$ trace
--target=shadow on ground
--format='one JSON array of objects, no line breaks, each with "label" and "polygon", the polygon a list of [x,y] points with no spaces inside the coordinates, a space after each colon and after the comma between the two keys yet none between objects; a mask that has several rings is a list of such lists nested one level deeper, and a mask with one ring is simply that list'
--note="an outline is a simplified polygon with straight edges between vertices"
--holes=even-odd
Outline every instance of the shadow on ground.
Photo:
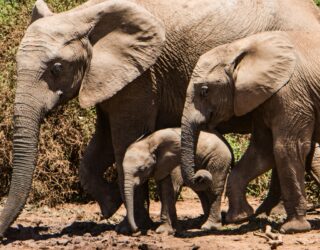
[{"label": "shadow on ground", "polygon": [[48,232],[50,227],[43,227],[39,226],[33,227],[23,227],[20,225],[16,228],[9,228],[6,234],[6,238],[2,243],[5,245],[11,243],[15,241],[24,241],[32,239],[36,241],[46,240],[56,238],[60,238],[65,235],[71,236],[82,236],[87,233],[89,233],[93,236],[99,235],[104,232],[114,230],[115,226],[110,224],[100,224],[93,222],[73,222],[72,224],[62,229],[60,233],[52,233]]}]

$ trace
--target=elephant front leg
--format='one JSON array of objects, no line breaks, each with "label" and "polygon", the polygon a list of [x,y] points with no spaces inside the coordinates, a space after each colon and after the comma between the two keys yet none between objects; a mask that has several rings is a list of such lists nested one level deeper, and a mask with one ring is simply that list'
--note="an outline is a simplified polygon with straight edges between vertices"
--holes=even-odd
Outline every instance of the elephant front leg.
[{"label": "elephant front leg", "polygon": [[122,202],[120,191],[117,183],[108,183],[103,177],[104,173],[108,167],[111,167],[115,160],[112,144],[109,124],[107,116],[102,114],[98,108],[97,110],[97,115],[96,130],[94,135],[85,151],[79,170],[80,180],[81,184],[85,191],[91,195],[99,204],[102,214],[106,218],[111,217],[118,209],[121,206]]},{"label": "elephant front leg", "polygon": [[207,212],[205,212],[205,216],[207,215],[206,220],[201,227],[201,229],[205,231],[214,230],[218,230],[222,227],[221,218],[221,202],[223,189],[218,195],[216,192],[212,192],[212,191],[204,193],[204,194],[207,198]]},{"label": "elephant front leg", "polygon": [[[263,202],[258,208],[255,213],[255,215],[259,215],[260,214],[265,213],[269,215],[274,207],[278,205],[281,200],[281,189],[279,180],[276,169],[273,169],[271,179],[269,191],[267,195],[267,196]],[[320,184],[320,148],[318,143],[315,143],[311,152],[309,153],[307,161],[307,172],[309,172],[319,186]]]},{"label": "elephant front leg", "polygon": [[226,223],[235,223],[243,221],[247,219],[253,215],[253,208],[248,203],[246,199],[246,188],[250,181],[267,171],[275,165],[272,148],[272,137],[269,130],[262,133],[253,133],[249,147],[239,162],[232,170],[227,183],[227,195],[229,199],[229,209],[226,216]]},{"label": "elephant front leg", "polygon": [[311,228],[310,224],[306,219],[306,214],[307,204],[305,196],[305,190],[304,177],[306,157],[310,150],[310,142],[295,140],[290,135],[290,139],[280,138],[275,135],[274,151],[278,174],[280,178],[280,182],[283,200],[287,215],[287,221],[282,226],[280,230],[283,233],[293,233],[309,231]]},{"label": "elephant front leg", "polygon": [[[123,198],[123,187],[124,179],[122,162],[127,148],[142,135],[146,132],[154,131],[157,112],[155,102],[155,96],[153,96],[153,92],[152,84],[144,78],[140,78],[133,82],[106,103],[105,109],[108,111],[112,137],[112,143],[115,155],[118,177],[118,181]],[[147,184],[136,187],[135,191],[134,208],[135,208],[134,215],[138,228],[143,229],[149,228],[153,223],[149,215],[148,206],[148,190]],[[131,231],[126,219],[115,228],[120,233],[130,233]]]},{"label": "elephant front leg", "polygon": [[170,174],[167,177],[162,180],[157,182],[159,187],[160,192],[161,208],[162,213],[161,218],[161,224],[156,230],[157,233],[164,233],[169,235],[174,234],[176,226],[177,221],[177,217],[175,205],[176,200],[175,196],[175,192]]},{"label": "elephant front leg", "polygon": [[[183,180],[180,166],[177,166],[172,170],[170,174],[174,192],[175,203],[176,202],[180,194],[183,184]],[[165,220],[169,215],[167,213],[168,211],[163,208],[165,207],[161,206],[161,212],[160,216],[161,220]],[[157,187],[159,187],[158,190],[159,196],[161,190],[159,190],[160,186]]]},{"label": "elephant front leg", "polygon": [[[213,160],[209,162],[207,169],[211,174],[214,180],[211,186],[208,190],[202,192],[206,198],[202,203],[206,220],[201,227],[201,229],[206,231],[211,230],[218,230],[222,227],[221,218],[221,201],[227,177],[228,172],[230,168],[230,164],[228,161],[228,164],[218,163],[219,165],[217,167],[217,163]],[[204,206],[204,202],[207,202]]]}]

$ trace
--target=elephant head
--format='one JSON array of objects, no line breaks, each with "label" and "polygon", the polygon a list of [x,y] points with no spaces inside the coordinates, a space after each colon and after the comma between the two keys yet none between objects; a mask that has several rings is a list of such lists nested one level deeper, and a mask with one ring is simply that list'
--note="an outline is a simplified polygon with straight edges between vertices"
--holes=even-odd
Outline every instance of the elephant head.
[{"label": "elephant head", "polygon": [[90,107],[110,98],[154,64],[157,58],[161,53],[165,38],[164,26],[160,21],[143,8],[131,2],[122,0],[114,0],[106,1],[92,0],[73,10],[57,14],[52,13],[42,0],[38,0],[33,10],[32,22],[26,31],[17,53],[17,71],[18,77],[15,101],[14,120],[15,125],[13,143],[14,151],[12,180],[8,198],[0,217],[0,235],[2,235],[23,209],[31,187],[34,168],[36,163],[39,128],[43,117],[52,109],[58,105],[64,103],[78,95],[81,107]]},{"label": "elephant head", "polygon": [[296,63],[296,56],[293,47],[285,33],[275,32],[257,34],[230,44],[226,44],[215,48],[201,56],[193,72],[187,91],[187,95],[182,118],[182,135],[181,146],[182,175],[187,185],[192,185],[194,177],[194,155],[199,133],[199,129],[203,126],[210,130],[214,128],[221,122],[229,120],[233,116],[242,116],[252,111],[267,100],[284,86],[287,84],[293,74]]}]

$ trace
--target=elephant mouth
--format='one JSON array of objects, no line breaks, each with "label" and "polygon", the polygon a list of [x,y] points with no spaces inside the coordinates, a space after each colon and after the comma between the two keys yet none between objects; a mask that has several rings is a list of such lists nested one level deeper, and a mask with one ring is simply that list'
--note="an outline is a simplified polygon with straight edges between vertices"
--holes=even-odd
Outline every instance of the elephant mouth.
[{"label": "elephant mouth", "polygon": [[208,132],[212,132],[215,128],[217,124],[216,123],[213,116],[213,112],[211,111],[210,111],[207,116],[207,118],[205,122],[204,122],[200,125],[200,129],[204,130]]}]

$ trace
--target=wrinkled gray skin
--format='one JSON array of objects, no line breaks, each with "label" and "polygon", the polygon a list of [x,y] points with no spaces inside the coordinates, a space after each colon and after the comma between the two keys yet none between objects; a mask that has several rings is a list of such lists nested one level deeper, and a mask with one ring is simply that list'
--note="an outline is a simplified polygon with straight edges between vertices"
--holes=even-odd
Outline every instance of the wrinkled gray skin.
[{"label": "wrinkled gray skin", "polygon": [[[281,200],[281,188],[276,170],[273,170],[272,173],[269,192],[268,192],[267,196],[261,205],[257,209],[255,212],[255,216],[264,213],[269,216],[273,208],[278,205]],[[320,186],[320,147],[318,143],[312,143],[311,150],[307,158],[306,163],[306,172],[309,173],[316,183]],[[252,214],[251,211],[253,211],[249,208],[248,212],[244,210],[238,214],[237,218],[234,217],[233,221],[242,221],[248,218]],[[274,164],[273,160],[273,156],[269,156],[264,158],[264,164]],[[253,177],[251,176],[246,178],[246,181],[249,182]],[[246,205],[246,200],[242,200],[241,203]],[[244,180],[243,185],[245,186],[249,183],[245,184]],[[245,205],[242,205],[242,207],[248,207]],[[269,163],[265,161],[269,159]],[[242,190],[245,194],[245,189]],[[241,208],[238,210],[241,211]]]},{"label": "wrinkled gray skin", "polygon": [[[124,180],[124,191],[128,220],[133,232],[139,231],[134,218],[134,189],[145,182],[150,178],[153,177],[159,186],[161,203],[163,208],[169,216],[164,219],[163,224],[158,227],[157,232],[165,232],[169,234],[173,233],[176,226],[175,194],[170,175],[173,169],[180,168],[181,150],[181,128],[170,128],[159,130],[145,138],[130,145],[125,154],[123,162]],[[222,137],[217,134],[213,134],[205,132],[201,132],[198,141],[196,153],[196,167],[197,171],[194,177],[199,185],[195,191],[199,193],[200,198],[205,197],[202,203],[206,203],[204,208],[204,212],[207,218],[201,228],[204,230],[218,229],[221,225],[220,210],[221,199],[227,175],[233,161],[232,153]],[[212,180],[206,176],[207,170],[212,175]],[[201,170],[206,169],[206,171]]]},{"label": "wrinkled gray skin", "polygon": [[[253,211],[245,199],[245,187],[254,178],[275,166],[280,182],[281,191],[288,218],[281,228],[281,232],[286,233],[302,232],[310,230],[310,223],[305,219],[306,209],[304,175],[308,156],[314,147],[314,142],[319,142],[319,110],[320,106],[319,67],[320,50],[317,45],[320,41],[320,32],[266,32],[215,48],[201,56],[195,68],[188,89],[182,124],[182,163],[185,168],[193,168],[194,147],[192,143],[197,141],[198,125],[205,124],[210,129],[214,129],[219,122],[229,120],[233,115],[240,116],[253,111],[253,129],[249,148],[232,172],[228,180],[227,190],[229,201],[229,210],[225,219],[230,222],[239,221],[243,217],[248,217]],[[316,146],[313,161],[318,162],[318,150]]]},{"label": "wrinkled gray skin", "polygon": [[[56,14],[52,13],[42,0],[38,0],[33,11],[32,24],[28,27],[22,40],[17,54],[18,74],[14,116],[15,123],[13,144],[14,150],[13,162],[14,168],[8,200],[0,217],[0,235],[2,235],[23,209],[31,187],[33,173],[35,166],[40,125],[44,116],[55,107],[77,96],[83,108],[95,106],[98,111],[96,131],[85,153],[80,169],[80,179],[83,187],[98,202],[105,217],[110,217],[122,203],[119,189],[113,184],[106,184],[101,177],[106,168],[116,162],[120,183],[123,177],[122,170],[122,161],[124,153],[128,146],[147,131],[154,131],[161,128],[180,126],[187,85],[192,71],[200,55],[211,48],[260,31],[271,30],[312,29],[320,26],[317,9],[312,0],[272,0],[268,1],[252,0],[233,1],[217,0],[170,0],[166,1],[158,0],[117,1],[90,0],[84,4],[67,12]],[[149,218],[145,209],[141,208],[137,218],[143,223]],[[233,132],[251,130],[242,126],[246,123],[236,122],[237,126],[232,126]],[[137,197],[138,205],[143,207],[143,197]],[[188,181],[188,186],[195,186],[195,183]],[[143,196],[144,191],[140,190],[138,194]]]}]

